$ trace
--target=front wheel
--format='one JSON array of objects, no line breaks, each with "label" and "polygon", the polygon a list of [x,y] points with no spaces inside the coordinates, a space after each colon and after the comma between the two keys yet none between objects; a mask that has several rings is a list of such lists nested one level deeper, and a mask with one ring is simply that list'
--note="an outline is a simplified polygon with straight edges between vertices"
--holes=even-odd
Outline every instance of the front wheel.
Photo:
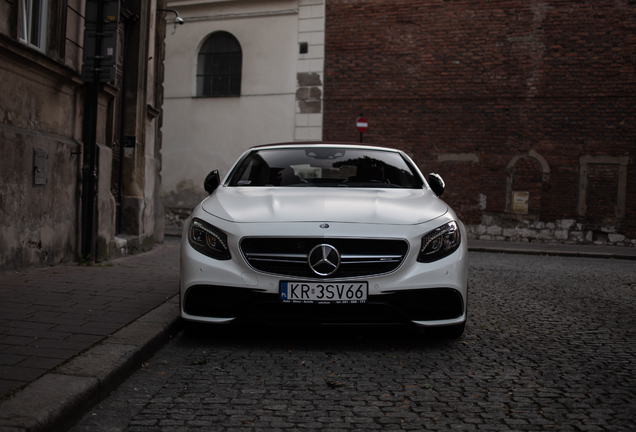
[{"label": "front wheel", "polygon": [[464,323],[454,325],[439,327],[431,327],[426,330],[427,334],[437,339],[457,339],[461,337],[465,329],[466,322],[462,322]]}]

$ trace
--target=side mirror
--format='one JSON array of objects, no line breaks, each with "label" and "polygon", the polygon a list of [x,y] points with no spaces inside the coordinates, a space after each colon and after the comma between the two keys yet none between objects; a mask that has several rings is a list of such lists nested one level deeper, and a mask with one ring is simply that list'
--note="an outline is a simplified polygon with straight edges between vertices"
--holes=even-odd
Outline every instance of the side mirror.
[{"label": "side mirror", "polygon": [[219,172],[218,170],[214,170],[209,173],[204,181],[204,187],[205,191],[211,194],[219,187],[220,183],[220,177]]},{"label": "side mirror", "polygon": [[431,188],[435,194],[439,197],[444,193],[445,187],[445,183],[440,175],[439,175],[435,173],[430,173],[428,177],[428,182]]}]

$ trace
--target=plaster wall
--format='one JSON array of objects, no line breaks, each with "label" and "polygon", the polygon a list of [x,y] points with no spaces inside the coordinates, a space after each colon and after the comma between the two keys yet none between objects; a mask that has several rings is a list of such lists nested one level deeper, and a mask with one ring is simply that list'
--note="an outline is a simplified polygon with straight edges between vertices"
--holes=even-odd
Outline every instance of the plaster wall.
[{"label": "plaster wall", "polygon": [[[77,203],[78,190],[77,175],[79,167],[79,144],[66,138],[17,128],[0,123],[0,151],[3,156],[0,162],[0,252],[0,268],[4,271],[16,270],[35,265],[51,265],[74,260],[77,243],[78,208]],[[33,163],[35,149],[47,156],[42,166],[46,172],[46,184],[35,186],[33,182],[34,170]]]},{"label": "plaster wall", "polygon": [[156,210],[154,199],[154,192],[158,181],[157,162],[154,156],[155,152],[156,134],[155,135],[156,119],[153,119],[147,122],[145,157],[144,158],[145,163],[144,172],[144,214],[143,219],[144,227],[143,231],[146,236],[153,236],[155,229],[155,219],[154,215]]},{"label": "plaster wall", "polygon": [[97,225],[96,254],[95,258],[99,261],[104,260],[109,258],[109,245],[111,240],[115,233],[116,211],[116,205],[115,200],[110,190],[110,175],[112,168],[112,149],[98,142],[97,147],[98,171],[99,179],[98,183],[97,204]]},{"label": "plaster wall", "polygon": [[[174,112],[187,113],[187,119],[167,114],[164,119],[164,141],[162,170],[163,202],[166,207],[193,208],[206,194],[203,188],[203,180],[212,169],[219,169],[224,176],[241,153],[251,146],[265,143],[281,141],[293,141],[293,109],[295,99],[292,95],[231,98],[219,99],[192,99],[170,100],[165,103]],[[237,118],[246,119],[242,126]],[[286,111],[288,115],[280,115]]]},{"label": "plaster wall", "polygon": [[0,48],[0,80],[2,87],[0,100],[0,207],[0,271],[17,270],[32,266],[51,265],[74,260],[78,242],[79,194],[78,174],[81,162],[81,145],[78,139],[78,126],[81,121],[80,97],[81,93],[80,83],[55,64],[36,62],[44,56],[29,49],[21,56],[21,45],[6,41]]},{"label": "plaster wall", "polygon": [[85,1],[79,0],[68,0],[67,5],[67,13],[66,17],[67,23],[66,29],[65,48],[64,52],[65,56],[64,64],[69,67],[80,72],[81,67],[83,50],[82,52],[84,32]]},{"label": "plaster wall", "polygon": [[11,16],[11,4],[5,1],[0,3],[0,34],[9,34],[11,29],[9,17]]},{"label": "plaster wall", "polygon": [[[293,141],[295,137],[298,51],[298,0],[251,2],[247,1],[211,2],[195,6],[186,6],[186,2],[172,1],[167,6],[178,10],[185,23],[172,30],[168,21],[166,46],[163,136],[162,190],[163,202],[166,207],[193,208],[206,194],[202,187],[205,176],[213,169],[219,169],[222,175],[226,174],[234,161],[248,148],[260,144],[283,141]],[[243,57],[241,97],[196,97],[195,78],[198,51],[207,37],[217,31],[226,31],[235,36],[241,45]]]},{"label": "plaster wall", "polygon": [[7,61],[0,61],[0,81],[2,88],[0,99],[0,122],[20,128],[67,137],[73,137],[75,133],[75,127],[79,120],[77,106],[77,83],[70,82],[61,76],[56,77],[51,70],[25,60],[24,64]]}]

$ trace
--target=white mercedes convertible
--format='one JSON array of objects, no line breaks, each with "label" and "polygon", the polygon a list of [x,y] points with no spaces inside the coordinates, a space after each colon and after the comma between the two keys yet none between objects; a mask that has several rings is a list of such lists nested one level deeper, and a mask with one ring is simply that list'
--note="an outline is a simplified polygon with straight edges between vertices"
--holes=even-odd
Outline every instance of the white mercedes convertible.
[{"label": "white mercedes convertible", "polygon": [[222,180],[215,170],[204,180],[205,189],[210,195],[199,204],[185,223],[182,242],[180,285],[180,312],[186,323],[353,324],[410,324],[423,327],[438,337],[457,338],[463,334],[467,317],[467,252],[465,228],[452,209],[440,199],[445,187],[441,177],[433,173],[425,178],[407,154],[395,149],[344,143],[285,143],[254,147],[243,154]]}]

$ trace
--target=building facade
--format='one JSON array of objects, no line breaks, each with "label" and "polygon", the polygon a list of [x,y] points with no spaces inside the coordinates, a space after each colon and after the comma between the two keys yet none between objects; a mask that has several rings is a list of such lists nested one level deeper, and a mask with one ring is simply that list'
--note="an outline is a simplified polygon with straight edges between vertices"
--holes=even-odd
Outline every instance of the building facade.
[{"label": "building facade", "polygon": [[358,141],[355,119],[362,113],[370,124],[363,141],[403,149],[413,157],[423,171],[440,173],[448,186],[444,198],[457,211],[474,238],[525,241],[548,241],[634,245],[636,237],[636,59],[636,3],[626,0],[550,1],[530,0],[490,1],[404,0],[328,0],[326,6],[324,101],[324,140]]},{"label": "building facade", "polygon": [[[92,124],[87,117],[88,85],[81,78],[86,0],[11,0],[0,3],[0,152],[0,251],[0,271],[18,270],[35,266],[53,265],[80,259],[98,261],[149,248],[156,242],[163,241],[163,211],[159,197],[160,181],[161,118],[165,15],[155,10],[166,4],[156,0],[120,1],[116,71],[114,81],[98,84],[97,118]],[[84,221],[87,207],[81,200],[89,193],[84,185],[87,175],[94,175],[96,189],[92,194],[96,207],[90,229]],[[85,157],[91,149],[95,149],[95,168],[90,170]],[[92,126],[95,131],[95,142],[88,143],[87,131]],[[88,241],[93,246],[87,251],[81,246]]]},{"label": "building facade", "polygon": [[166,63],[162,187],[163,202],[168,212],[169,222],[177,225],[206,194],[202,182],[211,170],[218,169],[223,176],[242,152],[252,146],[274,142],[304,140],[320,140],[322,136],[322,106],[324,39],[324,0],[205,0],[201,1],[171,0],[167,6],[178,11],[185,23],[173,32],[169,26],[166,38]]}]

